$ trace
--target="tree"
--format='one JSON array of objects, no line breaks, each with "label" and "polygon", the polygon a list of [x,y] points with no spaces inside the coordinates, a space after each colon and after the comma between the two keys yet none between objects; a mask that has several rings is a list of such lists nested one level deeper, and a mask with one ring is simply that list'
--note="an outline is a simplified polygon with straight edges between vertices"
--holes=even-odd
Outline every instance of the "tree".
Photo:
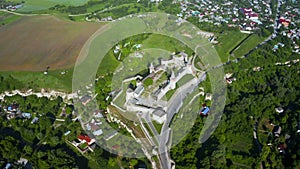
[{"label": "tree", "polygon": [[25,153],[30,156],[31,155],[33,151],[31,147],[32,146],[26,145],[25,145],[23,150],[24,150]]},{"label": "tree", "polygon": [[7,160],[14,161],[18,160],[20,158],[21,154],[19,150],[20,146],[18,141],[12,137],[11,136],[7,136],[2,140],[0,142],[0,151],[3,157],[7,159]]},{"label": "tree", "polygon": [[133,167],[138,164],[138,161],[135,159],[131,159],[130,161],[130,165]]}]

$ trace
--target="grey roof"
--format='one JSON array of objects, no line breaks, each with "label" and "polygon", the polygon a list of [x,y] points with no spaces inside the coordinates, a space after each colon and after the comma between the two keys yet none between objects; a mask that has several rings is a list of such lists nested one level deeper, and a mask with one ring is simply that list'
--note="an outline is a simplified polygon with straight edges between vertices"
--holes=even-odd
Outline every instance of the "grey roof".
[{"label": "grey roof", "polygon": [[153,114],[154,115],[161,117],[165,115],[167,113],[161,109],[158,109],[154,111]]},{"label": "grey roof", "polygon": [[118,133],[119,132],[115,130],[115,131],[112,132],[108,134],[104,137],[105,140],[109,140],[110,139]]},{"label": "grey roof", "polygon": [[93,133],[95,136],[99,136],[99,135],[103,134],[103,133],[102,129],[100,129],[98,130],[93,132]]},{"label": "grey roof", "polygon": [[134,92],[138,95],[142,92],[143,89],[144,91],[144,87],[141,85],[137,87]]}]

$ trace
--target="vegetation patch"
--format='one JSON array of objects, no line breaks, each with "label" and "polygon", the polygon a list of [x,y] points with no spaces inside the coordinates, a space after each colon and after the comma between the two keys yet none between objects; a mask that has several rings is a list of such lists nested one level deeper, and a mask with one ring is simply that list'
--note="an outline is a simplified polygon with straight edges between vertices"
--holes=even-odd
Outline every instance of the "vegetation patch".
[{"label": "vegetation patch", "polygon": [[225,31],[216,35],[217,37],[217,41],[219,42],[215,47],[220,57],[222,62],[227,62],[230,56],[229,52],[241,42],[243,41],[243,39],[247,38],[248,34],[244,34],[237,30],[232,30],[234,31]]},{"label": "vegetation patch", "polygon": [[24,1],[18,0],[10,0],[10,1],[19,3],[24,2],[23,5],[24,6],[17,11],[24,12],[30,12],[42,10],[45,10],[56,5],[74,6],[77,6],[82,5],[88,2],[88,0],[63,0],[65,1],[57,0],[22,0]]}]

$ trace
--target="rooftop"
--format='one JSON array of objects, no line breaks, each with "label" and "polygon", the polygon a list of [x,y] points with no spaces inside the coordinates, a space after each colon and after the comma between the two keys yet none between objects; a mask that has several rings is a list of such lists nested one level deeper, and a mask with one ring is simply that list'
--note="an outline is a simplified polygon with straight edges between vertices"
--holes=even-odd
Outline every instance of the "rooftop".
[{"label": "rooftop", "polygon": [[153,112],[153,116],[154,115],[161,117],[165,115],[167,113],[161,109],[157,109]]},{"label": "rooftop", "polygon": [[91,142],[91,138],[89,136],[85,135],[79,135],[78,138],[80,140],[84,140],[88,143]]}]

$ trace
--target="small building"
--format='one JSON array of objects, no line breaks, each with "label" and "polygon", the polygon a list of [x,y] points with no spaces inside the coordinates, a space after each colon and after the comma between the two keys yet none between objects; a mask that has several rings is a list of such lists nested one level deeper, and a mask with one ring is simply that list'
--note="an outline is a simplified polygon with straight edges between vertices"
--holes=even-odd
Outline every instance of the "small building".
[{"label": "small building", "polygon": [[153,119],[154,120],[160,124],[161,124],[167,119],[167,115],[165,111],[161,109],[155,109],[157,110],[153,111],[152,115]]},{"label": "small building", "polygon": [[137,169],[147,169],[147,167],[145,163],[141,163],[139,164],[134,168]]},{"label": "small building", "polygon": [[7,111],[10,112],[16,112],[18,110],[19,106],[18,104],[14,103],[12,104],[11,105],[7,107]]},{"label": "small building", "polygon": [[134,91],[134,95],[135,97],[139,97],[141,95],[144,90],[144,89],[143,85],[139,85]]},{"label": "small building", "polygon": [[4,168],[5,169],[11,169],[13,167],[11,163],[7,163]]},{"label": "small building", "polygon": [[285,153],[285,149],[287,148],[287,145],[283,143],[282,143],[278,145],[278,149],[280,153]]},{"label": "small building", "polygon": [[98,136],[103,134],[103,133],[102,129],[100,129],[95,131],[94,130],[93,135]]},{"label": "small building", "polygon": [[18,163],[18,164],[22,165],[22,169],[32,169],[32,167],[30,163],[27,159],[23,158],[21,158],[17,161]]},{"label": "small building", "polygon": [[212,94],[208,93],[206,93],[205,98],[205,100],[212,100]]},{"label": "small building", "polygon": [[282,128],[280,126],[276,125],[275,127],[274,125],[273,131],[273,135],[274,133],[275,137],[279,137],[279,136],[281,133]]},{"label": "small building", "polygon": [[31,114],[29,113],[23,112],[22,115],[23,119],[24,118],[30,119],[31,118]]},{"label": "small building", "polygon": [[205,105],[205,106],[200,109],[199,114],[205,116],[207,116],[210,110],[210,108]]},{"label": "small building", "polygon": [[105,140],[107,141],[114,137],[114,136],[118,134],[118,132],[116,131],[114,131],[104,137]]},{"label": "small building", "polygon": [[63,134],[65,135],[63,136],[66,136],[70,134],[72,132],[69,130]]},{"label": "small building", "polygon": [[6,108],[8,109],[6,110],[11,112],[12,111],[12,107],[10,106],[9,106]]},{"label": "small building", "polygon": [[94,117],[97,118],[103,118],[103,116],[100,110],[96,110],[95,112],[94,110]]},{"label": "small building", "polygon": [[71,144],[77,148],[81,153],[84,153],[88,151],[88,150],[93,151],[96,146],[96,141],[95,139],[91,139],[89,136],[85,135],[79,135],[77,139],[71,142]]},{"label": "small building", "polygon": [[276,109],[275,107],[275,111],[280,114],[281,113],[285,112],[283,111],[285,110],[281,107],[277,107]]},{"label": "small building", "polygon": [[32,121],[31,120],[31,124],[33,124],[37,122],[38,122],[39,118],[38,117],[34,117]]},{"label": "small building", "polygon": [[92,98],[91,96],[87,95],[83,96],[80,100],[80,101],[85,107],[87,103],[89,103]]},{"label": "small building", "polygon": [[115,145],[111,147],[113,148],[111,149],[115,150],[119,149],[120,146],[119,145]]},{"label": "small building", "polygon": [[79,141],[81,141],[81,143],[88,143],[86,144],[90,145],[95,142],[95,139],[91,139],[89,136],[85,135],[79,135],[78,138]]}]

